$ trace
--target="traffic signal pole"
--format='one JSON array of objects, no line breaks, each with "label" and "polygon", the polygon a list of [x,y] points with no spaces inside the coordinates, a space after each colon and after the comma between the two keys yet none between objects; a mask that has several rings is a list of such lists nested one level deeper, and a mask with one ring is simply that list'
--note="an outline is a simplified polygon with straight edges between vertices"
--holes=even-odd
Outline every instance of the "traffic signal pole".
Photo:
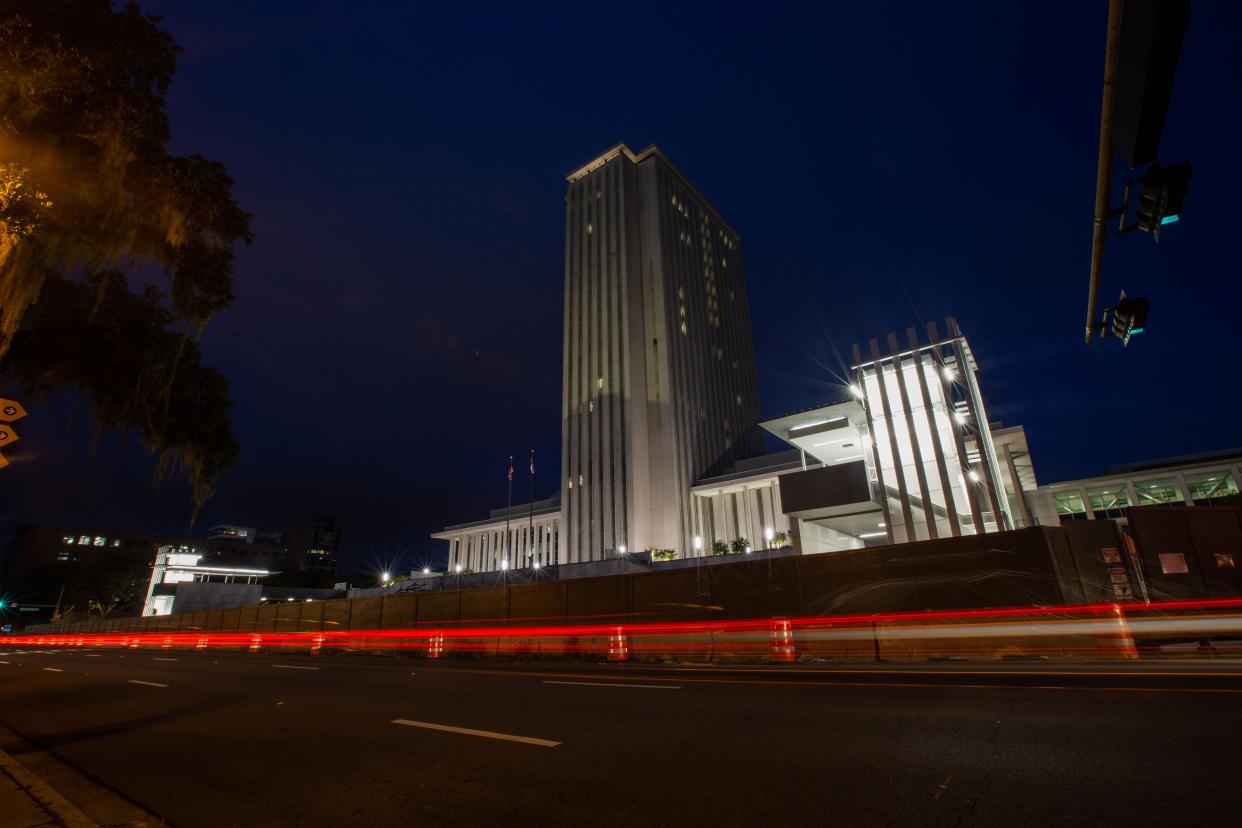
[{"label": "traffic signal pole", "polygon": [[1085,343],[1089,345],[1092,341],[1094,320],[1099,280],[1103,260],[1107,223],[1111,215],[1109,204],[1114,165],[1114,154],[1112,131],[1112,117],[1116,70],[1118,61],[1121,22],[1124,0],[1110,0],[1102,105],[1091,266],[1088,295],[1085,334]]}]

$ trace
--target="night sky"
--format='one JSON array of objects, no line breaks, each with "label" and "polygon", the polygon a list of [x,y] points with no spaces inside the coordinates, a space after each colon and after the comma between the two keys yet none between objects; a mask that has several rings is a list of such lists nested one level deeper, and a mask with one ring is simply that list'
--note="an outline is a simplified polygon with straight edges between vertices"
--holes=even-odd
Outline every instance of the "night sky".
[{"label": "night sky", "polygon": [[[1081,344],[1090,248],[1107,3],[821,3],[799,8],[755,5],[467,4],[146,1],[185,50],[169,99],[175,152],[200,152],[228,165],[241,206],[254,214],[255,244],[238,252],[236,303],[207,328],[203,354],[230,377],[241,460],[218,484],[194,531],[222,522],[273,529],[326,514],[345,524],[345,568],[373,572],[385,564],[421,565],[444,553],[426,534],[504,504],[506,457],[518,454],[517,501],[525,497],[524,456],[537,450],[536,496],[553,493],[559,474],[564,175],[617,142],[660,146],[742,236],[764,416],[806,407],[837,395],[852,343],[953,314],[973,344],[992,419],[1026,426],[1040,482],[1099,474],[1110,464],[1242,445],[1237,335],[1242,244],[1236,227],[1242,168],[1242,4],[1194,4],[1160,154],[1166,164],[1189,159],[1196,168],[1183,216],[1156,245],[1142,233],[1110,239],[1100,293],[1105,305],[1122,289],[1153,302],[1147,331],[1130,343]],[[33,407],[0,480],[0,542],[21,522],[66,522],[95,527],[186,531],[189,493],[175,480],[154,494],[151,457],[110,437],[92,458],[90,426],[65,396]]]}]

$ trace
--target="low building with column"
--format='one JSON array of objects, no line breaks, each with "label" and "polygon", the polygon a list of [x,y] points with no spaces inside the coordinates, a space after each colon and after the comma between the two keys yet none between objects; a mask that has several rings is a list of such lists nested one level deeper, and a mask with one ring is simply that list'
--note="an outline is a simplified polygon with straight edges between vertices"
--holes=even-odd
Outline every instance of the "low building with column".
[{"label": "low building with column", "polygon": [[543,500],[493,509],[487,519],[449,526],[430,537],[448,542],[447,571],[455,573],[483,572],[547,566],[563,562],[561,528],[562,513],[559,494]]},{"label": "low building with column", "polygon": [[1242,449],[1224,451],[1157,460],[1112,467],[1102,476],[1053,483],[1041,486],[1036,497],[1036,505],[1046,524],[1093,519],[1112,519],[1125,525],[1129,507],[1162,506],[1242,506],[1239,484],[1242,479]]}]

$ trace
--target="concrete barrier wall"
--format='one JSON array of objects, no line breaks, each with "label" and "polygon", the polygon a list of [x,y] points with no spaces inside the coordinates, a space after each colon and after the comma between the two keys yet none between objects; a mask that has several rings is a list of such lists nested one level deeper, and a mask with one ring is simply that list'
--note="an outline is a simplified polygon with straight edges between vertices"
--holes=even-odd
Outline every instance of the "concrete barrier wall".
[{"label": "concrete barrier wall", "polygon": [[[807,556],[754,560],[596,578],[310,602],[295,602],[158,617],[98,620],[78,625],[47,625],[33,634],[83,632],[147,633],[204,631],[226,633],[288,633],[411,630],[399,639],[379,635],[349,642],[354,649],[410,648],[425,654],[436,631],[479,628],[478,636],[445,635],[442,655],[606,656],[610,646],[609,634],[555,635],[556,626],[699,624],[689,633],[676,629],[642,636],[629,653],[631,658],[694,658],[718,661],[762,659],[772,651],[771,632],[762,626],[739,631],[735,623],[748,619],[794,618],[1112,602],[1103,549],[1123,545],[1112,522],[1098,521],[1062,528],[1052,527]],[[800,657],[854,660],[951,657],[966,648],[962,636],[946,625],[936,633],[915,620],[833,630],[831,623],[795,632]],[[1050,626],[1035,632],[1023,627],[1026,643],[996,626],[995,641],[982,646],[996,656],[1041,651],[1060,656],[1091,651],[1094,638]]]}]

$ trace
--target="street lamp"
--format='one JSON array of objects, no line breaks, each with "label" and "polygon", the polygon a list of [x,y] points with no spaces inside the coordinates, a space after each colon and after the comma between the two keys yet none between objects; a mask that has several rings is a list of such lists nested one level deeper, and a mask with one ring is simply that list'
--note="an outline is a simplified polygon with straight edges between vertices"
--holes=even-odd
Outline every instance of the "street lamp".
[{"label": "street lamp", "polygon": [[536,560],[533,564],[533,569],[537,570],[541,568],[541,566],[540,562]]},{"label": "street lamp", "polygon": [[693,546],[696,551],[697,552],[701,550],[703,545],[702,537],[697,535],[693,539]]},{"label": "street lamp", "polygon": [[623,555],[627,553],[627,548],[624,544],[618,547],[618,552]]},{"label": "street lamp", "polygon": [[384,571],[381,576],[382,583],[387,584],[390,579],[390,573]]},{"label": "street lamp", "polygon": [[501,563],[501,567],[502,571],[509,569],[509,563],[508,559],[503,559]]},{"label": "street lamp", "polygon": [[429,567],[424,567],[422,571],[423,571],[423,574],[430,574],[430,570]]},{"label": "street lamp", "polygon": [[769,548],[771,548],[771,545],[775,536],[775,530],[771,527],[765,527],[764,532],[765,539],[767,542]]},{"label": "street lamp", "polygon": [[455,566],[455,570],[456,574],[461,574],[463,567],[460,563]]}]

